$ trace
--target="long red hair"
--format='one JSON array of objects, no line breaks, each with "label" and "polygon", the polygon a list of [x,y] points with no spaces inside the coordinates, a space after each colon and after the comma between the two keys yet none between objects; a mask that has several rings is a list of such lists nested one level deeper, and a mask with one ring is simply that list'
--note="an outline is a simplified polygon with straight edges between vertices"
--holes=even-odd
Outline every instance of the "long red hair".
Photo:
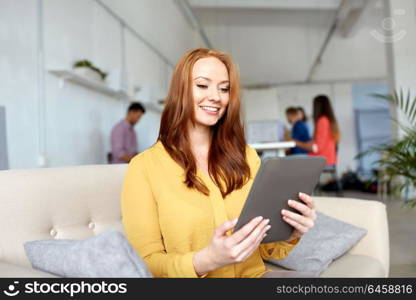
[{"label": "long red hair", "polygon": [[[313,101],[313,116],[315,125],[321,117],[325,116],[329,119],[330,125],[331,133],[336,142],[340,142],[340,132],[337,120],[334,113],[329,97],[322,94],[315,97]],[[316,125],[315,127],[314,139],[316,136]]]},{"label": "long red hair", "polygon": [[228,106],[222,118],[212,127],[212,140],[208,155],[208,169],[211,178],[219,188],[224,198],[234,190],[242,187],[250,177],[250,169],[246,160],[246,144],[243,125],[240,118],[240,91],[239,74],[231,58],[227,54],[217,51],[203,48],[199,48],[187,52],[179,61],[175,68],[165,106],[162,114],[158,139],[160,140],[169,154],[185,171],[185,183],[187,187],[196,189],[204,194],[209,196],[209,190],[203,182],[198,178],[196,161],[192,152],[188,132],[188,124],[190,120],[195,125],[194,104],[192,85],[192,73],[195,62],[201,58],[214,57],[223,62],[228,71],[230,86],[230,94]]}]

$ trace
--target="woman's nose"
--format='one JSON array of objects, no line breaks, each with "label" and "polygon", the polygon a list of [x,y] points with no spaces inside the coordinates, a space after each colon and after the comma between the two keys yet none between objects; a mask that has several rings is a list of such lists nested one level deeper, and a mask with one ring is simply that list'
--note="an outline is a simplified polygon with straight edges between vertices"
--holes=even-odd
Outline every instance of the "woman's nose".
[{"label": "woman's nose", "polygon": [[210,100],[217,101],[221,100],[220,99],[220,92],[219,88],[215,87],[213,87],[210,89],[210,93],[209,96]]}]

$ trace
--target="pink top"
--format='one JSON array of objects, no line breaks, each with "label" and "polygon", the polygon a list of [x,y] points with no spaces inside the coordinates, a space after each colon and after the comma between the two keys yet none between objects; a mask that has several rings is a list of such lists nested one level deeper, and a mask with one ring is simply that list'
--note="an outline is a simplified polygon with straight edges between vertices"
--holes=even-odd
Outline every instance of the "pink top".
[{"label": "pink top", "polygon": [[334,165],[337,163],[336,150],[336,141],[331,132],[331,128],[329,119],[325,116],[321,116],[318,120],[316,124],[315,134],[314,141],[317,147],[317,152],[311,153],[308,155],[315,156],[322,156],[326,158],[326,165]]},{"label": "pink top", "polygon": [[138,153],[138,148],[137,144],[136,133],[132,125],[127,121],[123,119],[113,127],[111,134],[111,145],[112,159],[112,163],[126,163],[120,157],[127,154],[129,155]]}]

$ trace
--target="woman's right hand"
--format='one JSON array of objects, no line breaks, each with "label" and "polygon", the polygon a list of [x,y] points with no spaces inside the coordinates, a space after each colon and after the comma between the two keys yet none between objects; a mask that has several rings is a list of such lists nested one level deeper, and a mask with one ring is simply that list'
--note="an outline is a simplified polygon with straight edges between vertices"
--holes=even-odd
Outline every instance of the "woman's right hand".
[{"label": "woman's right hand", "polygon": [[237,219],[232,220],[224,223],[215,229],[213,238],[208,246],[199,251],[194,254],[193,261],[195,270],[198,275],[201,275],[210,271],[232,264],[243,262],[257,249],[260,243],[266,235],[266,232],[270,229],[269,220],[265,220],[261,217],[257,217],[253,219],[239,230],[231,235],[226,234],[229,230],[233,229],[237,223]]}]

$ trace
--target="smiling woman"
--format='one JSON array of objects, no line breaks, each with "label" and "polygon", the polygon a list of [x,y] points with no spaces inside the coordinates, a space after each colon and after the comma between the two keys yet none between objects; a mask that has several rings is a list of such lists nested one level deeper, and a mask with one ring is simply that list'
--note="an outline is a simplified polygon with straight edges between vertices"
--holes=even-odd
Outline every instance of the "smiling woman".
[{"label": "smiling woman", "polygon": [[243,127],[240,117],[240,90],[238,73],[230,57],[223,53],[207,49],[195,49],[185,54],[175,68],[165,108],[162,115],[158,140],[152,147],[133,158],[129,165],[122,191],[122,218],[127,238],[144,260],[155,277],[260,277],[268,272],[262,259],[284,258],[299,241],[299,237],[311,227],[315,216],[313,203],[307,194],[301,197],[305,204],[298,203],[297,207],[290,205],[302,214],[284,212],[284,220],[295,227],[290,240],[267,244],[260,244],[270,227],[261,216],[255,218],[239,230],[231,234],[260,165],[260,160],[255,150],[246,144]]},{"label": "smiling woman", "polygon": [[228,55],[216,51],[205,49],[197,49],[190,52],[181,59],[176,67],[167,99],[166,107],[162,115],[160,128],[159,139],[173,159],[186,170],[186,185],[190,188],[194,188],[207,195],[209,189],[195,176],[198,168],[208,175],[211,175],[224,197],[234,189],[241,188],[250,176],[250,170],[245,158],[245,149],[246,145],[242,123],[240,119],[240,95],[239,78],[236,68]]}]

